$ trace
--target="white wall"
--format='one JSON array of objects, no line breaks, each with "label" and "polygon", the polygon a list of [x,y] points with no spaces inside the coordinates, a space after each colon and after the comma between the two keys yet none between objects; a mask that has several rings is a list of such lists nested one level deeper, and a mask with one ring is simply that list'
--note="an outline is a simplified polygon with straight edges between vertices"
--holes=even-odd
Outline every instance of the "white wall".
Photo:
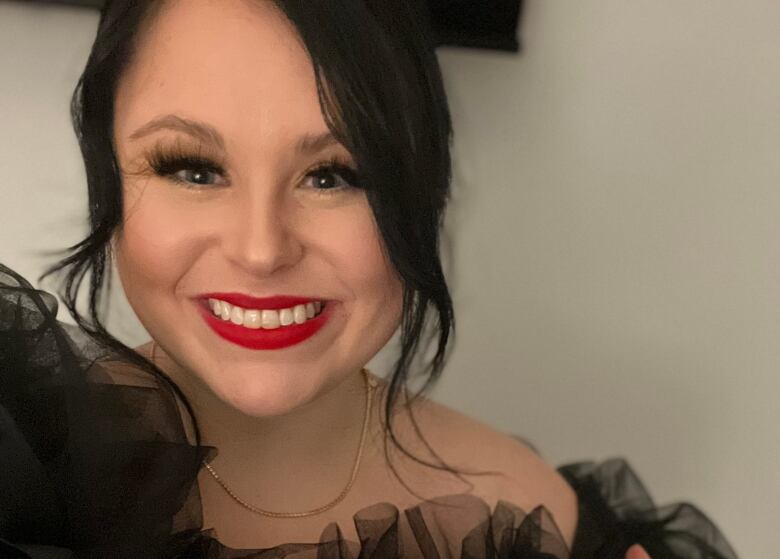
[{"label": "white wall", "polygon": [[[780,386],[780,158],[774,156],[780,142],[780,3],[775,0],[709,1],[529,0],[523,27],[525,50],[521,56],[453,49],[440,51],[456,124],[454,201],[446,223],[455,243],[451,277],[458,324],[457,347],[434,397],[509,432],[531,439],[553,463],[622,455],[628,457],[659,503],[687,499],[702,507],[725,532],[742,557],[771,557],[780,543],[776,525],[780,515],[780,415],[776,401]],[[44,266],[34,251],[63,247],[80,239],[85,229],[85,181],[78,148],[68,123],[67,104],[94,35],[95,15],[88,11],[0,3],[0,170],[0,260],[33,278]],[[108,325],[128,343],[142,343],[146,336],[120,298]],[[378,373],[388,361],[388,351],[371,363]]]}]

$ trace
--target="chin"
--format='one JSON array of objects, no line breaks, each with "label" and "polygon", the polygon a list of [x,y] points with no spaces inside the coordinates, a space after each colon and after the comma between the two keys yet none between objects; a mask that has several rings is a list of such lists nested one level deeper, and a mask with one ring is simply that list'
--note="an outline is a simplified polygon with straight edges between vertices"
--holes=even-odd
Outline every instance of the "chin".
[{"label": "chin", "polygon": [[255,372],[251,374],[254,378],[241,382],[232,382],[220,387],[211,387],[221,400],[245,415],[258,418],[282,416],[305,404],[316,395],[316,391],[313,393],[311,384],[304,386],[282,380],[275,382],[261,374]]}]

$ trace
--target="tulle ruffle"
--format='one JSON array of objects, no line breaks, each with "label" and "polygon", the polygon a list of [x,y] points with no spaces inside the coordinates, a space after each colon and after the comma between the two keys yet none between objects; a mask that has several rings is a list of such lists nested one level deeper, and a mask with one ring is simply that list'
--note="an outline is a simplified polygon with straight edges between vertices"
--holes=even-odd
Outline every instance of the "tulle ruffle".
[{"label": "tulle ruffle", "polygon": [[637,476],[623,459],[569,464],[558,469],[578,494],[580,521],[571,551],[544,506],[527,512],[507,501],[499,501],[492,511],[482,499],[466,494],[444,496],[401,511],[389,503],[378,503],[355,512],[353,518],[360,542],[347,541],[336,524],[326,526],[318,543],[290,543],[263,550],[236,550],[223,545],[211,530],[203,530],[197,476],[203,458],[213,458],[216,448],[189,444],[171,387],[144,372],[122,378],[106,366],[123,358],[94,343],[78,329],[57,321],[57,301],[52,294],[34,288],[21,276],[0,263],[0,525],[0,559],[131,558],[189,559],[354,558],[391,559],[405,557],[483,559],[623,559],[628,546],[640,542],[654,559],[733,559],[737,557],[715,525],[700,511],[688,503],[657,508]]}]

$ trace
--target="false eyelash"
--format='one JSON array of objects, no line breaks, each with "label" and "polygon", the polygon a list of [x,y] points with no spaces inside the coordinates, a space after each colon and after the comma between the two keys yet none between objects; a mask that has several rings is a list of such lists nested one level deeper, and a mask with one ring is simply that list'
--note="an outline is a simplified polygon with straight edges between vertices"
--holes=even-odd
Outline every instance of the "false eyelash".
[{"label": "false eyelash", "polygon": [[[200,146],[195,150],[188,148],[178,142],[169,148],[159,144],[145,155],[151,169],[158,175],[170,178],[176,182],[184,184],[190,184],[173,177],[174,172],[184,169],[195,169],[225,175],[224,164],[221,158]],[[194,188],[198,186],[190,185]]]},{"label": "false eyelash", "polygon": [[[306,171],[306,176],[319,172],[326,171],[334,172],[332,173],[341,177],[348,187],[359,188],[360,179],[358,171],[349,164],[335,155],[327,160],[318,164]],[[326,195],[329,193],[338,192],[346,189],[343,185],[339,187],[331,189],[314,189],[320,194]]]},{"label": "false eyelash", "polygon": [[[198,186],[174,177],[175,172],[186,169],[205,171],[225,176],[224,165],[220,157],[199,147],[196,153],[178,143],[171,147],[157,146],[145,155],[149,165],[157,175],[166,177],[189,188],[198,189],[205,189],[206,185]],[[318,196],[326,196],[352,188],[359,188],[359,173],[349,163],[334,155],[327,160],[317,164],[305,172],[305,176],[327,171],[341,177],[345,184],[335,188],[325,189],[314,189]]]}]

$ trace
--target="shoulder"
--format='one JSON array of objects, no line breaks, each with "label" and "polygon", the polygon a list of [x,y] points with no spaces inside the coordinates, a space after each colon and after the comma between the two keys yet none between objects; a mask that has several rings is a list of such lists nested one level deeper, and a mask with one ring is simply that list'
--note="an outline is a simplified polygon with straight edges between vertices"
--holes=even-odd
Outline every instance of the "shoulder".
[{"label": "shoulder", "polygon": [[457,469],[467,471],[494,471],[499,475],[466,475],[462,476],[474,487],[469,492],[485,500],[492,510],[499,500],[508,501],[528,513],[541,504],[550,512],[567,545],[571,547],[578,520],[577,515],[578,505],[576,493],[559,472],[526,443],[516,437],[502,432],[478,420],[445,405],[421,397],[412,407],[414,416],[421,433],[443,460]]}]

